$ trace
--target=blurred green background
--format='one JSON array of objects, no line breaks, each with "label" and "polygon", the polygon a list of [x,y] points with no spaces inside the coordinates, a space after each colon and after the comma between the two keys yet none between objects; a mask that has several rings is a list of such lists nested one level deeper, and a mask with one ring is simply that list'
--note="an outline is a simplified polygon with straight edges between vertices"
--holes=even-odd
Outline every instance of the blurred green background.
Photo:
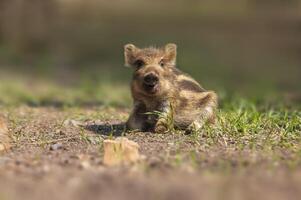
[{"label": "blurred green background", "polygon": [[123,44],[133,43],[141,47],[152,45],[160,46],[170,42],[178,44],[178,68],[191,74],[207,89],[217,90],[221,97],[236,95],[245,96],[252,99],[280,98],[285,101],[299,104],[301,100],[301,0],[155,0],[151,1],[140,0],[0,0],[0,102],[5,103],[25,102],[35,105],[64,102],[93,104],[98,103],[115,103],[119,105],[129,105],[130,99],[128,85],[131,75],[131,70],[123,66]]}]

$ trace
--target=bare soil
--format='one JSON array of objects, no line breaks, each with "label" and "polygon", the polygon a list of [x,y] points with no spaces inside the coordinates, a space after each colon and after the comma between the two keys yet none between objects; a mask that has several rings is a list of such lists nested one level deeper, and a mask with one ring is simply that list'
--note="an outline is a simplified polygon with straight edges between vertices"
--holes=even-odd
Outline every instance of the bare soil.
[{"label": "bare soil", "polygon": [[[291,156],[286,152],[266,152],[255,150],[240,149],[235,145],[219,143],[210,146],[204,142],[206,136],[196,137],[174,133],[162,135],[150,133],[123,133],[123,123],[128,114],[128,109],[96,108],[81,108],[77,109],[21,106],[17,108],[5,108],[4,112],[8,118],[12,141],[12,149],[7,152],[3,152],[0,158],[0,199],[113,199],[255,199],[301,199],[301,170],[299,166],[290,167],[285,161]],[[122,135],[140,144],[140,153],[146,158],[134,166],[123,166],[111,168],[104,166],[102,162],[103,151],[102,146],[103,139],[115,137]],[[272,155],[277,155],[281,159],[274,159]]]}]

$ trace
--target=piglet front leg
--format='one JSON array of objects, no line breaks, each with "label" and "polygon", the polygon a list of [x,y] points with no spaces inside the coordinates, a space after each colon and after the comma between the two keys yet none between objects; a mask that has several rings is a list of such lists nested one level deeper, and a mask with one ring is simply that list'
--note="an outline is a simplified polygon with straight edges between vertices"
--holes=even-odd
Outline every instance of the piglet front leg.
[{"label": "piglet front leg", "polygon": [[173,116],[173,110],[171,105],[169,101],[165,101],[160,105],[159,110],[158,119],[155,125],[154,130],[157,133],[165,133],[174,128],[172,127],[169,126],[173,126],[173,122],[172,124],[173,119],[172,114]]}]

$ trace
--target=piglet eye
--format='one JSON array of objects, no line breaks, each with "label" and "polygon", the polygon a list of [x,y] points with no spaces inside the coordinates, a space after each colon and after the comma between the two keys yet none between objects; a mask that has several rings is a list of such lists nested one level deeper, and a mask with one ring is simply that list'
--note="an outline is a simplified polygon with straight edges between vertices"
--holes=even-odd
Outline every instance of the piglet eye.
[{"label": "piglet eye", "polygon": [[159,63],[160,66],[163,67],[164,67],[165,64],[162,59]]},{"label": "piglet eye", "polygon": [[140,60],[136,60],[134,64],[137,68],[140,68],[145,64],[144,61]]}]

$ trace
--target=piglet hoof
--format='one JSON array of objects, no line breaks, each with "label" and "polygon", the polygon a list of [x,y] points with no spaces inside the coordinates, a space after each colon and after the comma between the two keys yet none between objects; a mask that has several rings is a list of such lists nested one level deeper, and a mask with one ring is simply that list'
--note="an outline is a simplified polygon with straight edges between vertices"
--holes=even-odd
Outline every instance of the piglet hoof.
[{"label": "piglet hoof", "polygon": [[155,131],[155,132],[160,134],[165,133],[168,131],[167,127],[162,124],[158,124],[157,126],[156,124]]}]

